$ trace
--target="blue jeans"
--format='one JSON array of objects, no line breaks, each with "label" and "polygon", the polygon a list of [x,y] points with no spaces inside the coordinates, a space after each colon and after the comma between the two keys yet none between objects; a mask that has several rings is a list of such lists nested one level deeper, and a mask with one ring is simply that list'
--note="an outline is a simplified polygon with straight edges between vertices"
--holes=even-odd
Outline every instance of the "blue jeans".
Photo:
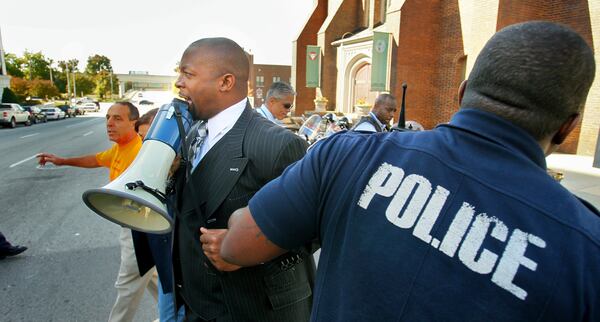
[{"label": "blue jeans", "polygon": [[180,322],[184,321],[185,315],[183,306],[181,306],[175,320],[175,304],[174,297],[175,297],[173,292],[168,293],[164,293],[159,278],[158,281],[158,311],[160,322]]}]

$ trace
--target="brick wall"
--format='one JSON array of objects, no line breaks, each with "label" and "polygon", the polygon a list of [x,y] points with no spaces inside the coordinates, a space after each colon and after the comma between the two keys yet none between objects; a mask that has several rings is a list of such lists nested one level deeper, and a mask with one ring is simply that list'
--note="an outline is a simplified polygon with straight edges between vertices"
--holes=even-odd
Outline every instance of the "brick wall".
[{"label": "brick wall", "polygon": [[[593,47],[593,39],[590,21],[590,14],[587,0],[548,0],[544,1],[530,0],[501,0],[499,6],[497,26],[497,31],[508,25],[531,20],[545,20],[564,24],[572,28],[577,32]],[[560,148],[558,152],[571,153],[576,153],[580,139],[582,139],[583,144],[592,148],[595,147],[595,140],[589,136],[597,136],[597,126],[596,133],[592,133],[581,136],[581,131],[582,123],[580,123],[567,138]],[[594,110],[589,103],[583,118],[593,117],[597,120],[600,112]]]},{"label": "brick wall", "polygon": [[[421,123],[427,128],[433,127],[436,123],[435,105],[436,101],[436,83],[435,79],[440,52],[440,44],[439,40],[440,30],[440,1],[434,0],[426,0],[416,1],[412,0],[404,3],[401,9],[398,46],[396,53],[396,62],[394,80],[396,81],[392,85],[392,94],[396,96],[400,103],[402,95],[402,84],[406,82],[408,86],[406,100],[406,120],[414,120]],[[399,111],[394,119],[398,119]]]},{"label": "brick wall", "polygon": [[[596,61],[600,63],[600,49],[594,47],[594,39],[600,39],[600,1],[571,0],[423,0],[390,1],[396,11],[400,6],[399,21],[393,33],[399,46],[393,46],[391,93],[401,99],[403,82],[408,83],[406,120],[416,120],[429,129],[440,123],[447,122],[458,109],[457,92],[460,82],[466,77],[480,49],[494,31],[515,23],[531,20],[547,20],[566,24],[581,34],[596,52]],[[345,32],[353,32],[362,26],[364,0],[330,0],[329,4],[331,17],[327,17],[328,1],[320,1],[295,44],[295,87],[298,91],[296,115],[313,108],[314,90],[305,88],[305,59],[306,45],[318,43],[323,48],[321,89],[323,95],[330,99],[329,108],[335,107],[336,80],[337,76],[336,51],[330,44],[341,37]],[[598,67],[595,81],[589,94],[582,122],[567,139],[560,151],[569,153],[593,154],[600,125],[600,67]],[[378,8],[377,0],[370,1],[376,1],[373,7]]]},{"label": "brick wall", "polygon": [[328,107],[329,111],[335,109],[336,100],[337,70],[336,48],[330,44],[336,40],[341,39],[344,33],[356,31],[361,25],[360,20],[363,14],[362,0],[344,0],[340,5],[334,15],[328,19],[319,31],[317,40],[323,51],[321,75],[321,88],[322,95],[329,99]]},{"label": "brick wall", "polygon": [[600,1],[589,1],[589,13],[591,24],[592,37],[595,41],[594,46],[596,65],[596,70],[595,81],[592,85],[586,104],[583,121],[581,127],[580,142],[577,153],[587,155],[593,155],[595,151],[600,127]]},{"label": "brick wall", "polygon": [[[254,82],[255,86],[254,91],[254,107],[258,107],[262,105],[266,96],[268,89],[273,82],[273,77],[279,77],[282,82],[290,83],[291,71],[291,66],[285,65],[276,65],[254,64],[253,66]],[[264,77],[264,83],[261,87],[256,81],[256,77],[260,76]],[[262,94],[260,99],[257,90],[261,88]]]},{"label": "brick wall", "polygon": [[444,5],[441,9],[439,41],[440,41],[440,53],[436,68],[436,72],[435,95],[436,99],[434,105],[430,107],[433,109],[433,127],[437,124],[448,122],[453,114],[457,111],[459,106],[458,99],[458,89],[461,83],[466,77],[466,57],[464,51],[461,27],[461,23],[458,0],[452,0],[450,1],[444,1]]},{"label": "brick wall", "polygon": [[293,45],[293,58],[292,85],[295,89],[297,93],[294,111],[294,115],[302,115],[305,110],[314,110],[314,105],[315,92],[314,88],[306,88],[306,49],[308,45],[317,45],[317,34],[320,28],[327,16],[327,0],[318,0],[311,15]]}]

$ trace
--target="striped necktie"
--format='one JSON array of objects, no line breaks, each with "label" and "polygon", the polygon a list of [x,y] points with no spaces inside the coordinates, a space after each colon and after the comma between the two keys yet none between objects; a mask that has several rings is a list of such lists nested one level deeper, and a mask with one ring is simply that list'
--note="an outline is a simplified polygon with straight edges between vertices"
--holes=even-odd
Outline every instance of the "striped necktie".
[{"label": "striped necktie", "polygon": [[195,135],[191,142],[189,146],[188,153],[189,159],[192,164],[192,171],[196,167],[200,160],[200,153],[202,145],[205,139],[208,134],[207,123],[206,121],[199,121],[198,125],[195,129],[195,132],[192,132],[192,135]]}]

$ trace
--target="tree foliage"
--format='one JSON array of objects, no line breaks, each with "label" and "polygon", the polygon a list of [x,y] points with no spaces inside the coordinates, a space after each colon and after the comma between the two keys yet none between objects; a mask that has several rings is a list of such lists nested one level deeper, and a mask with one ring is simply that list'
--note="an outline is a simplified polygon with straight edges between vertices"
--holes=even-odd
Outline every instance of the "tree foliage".
[{"label": "tree foliage", "polygon": [[86,67],[85,72],[91,75],[96,75],[101,72],[111,72],[112,70],[111,62],[109,58],[103,55],[95,54],[97,55],[89,56],[88,58]]},{"label": "tree foliage", "polygon": [[5,61],[7,72],[10,76],[22,78],[24,77],[23,68],[23,59],[18,57],[14,54],[10,53],[6,53],[5,56]]},{"label": "tree foliage", "polygon": [[22,78],[16,77],[12,77],[10,81],[10,87],[14,92],[17,95],[22,98],[28,96],[29,84],[29,82]]},{"label": "tree foliage", "polygon": [[26,50],[23,56],[23,71],[27,79],[32,80],[39,78],[42,79],[50,79],[50,62],[41,52],[33,53]]},{"label": "tree foliage", "polygon": [[33,80],[28,80],[16,77],[12,77],[10,83],[10,87],[19,100],[23,100],[25,98],[30,96],[32,97],[51,98],[56,97],[60,95],[59,89],[48,80],[37,79]]},{"label": "tree foliage", "polygon": [[36,80],[31,81],[28,92],[29,96],[45,98],[51,98],[59,96],[59,92],[56,86],[54,85],[48,80],[34,79]]},{"label": "tree foliage", "polygon": [[[76,87],[76,96],[92,94],[94,93],[103,98],[111,93],[111,85],[110,81],[112,77],[114,87],[118,87],[118,80],[112,73],[112,68],[110,59],[104,55],[96,54],[88,57],[85,73],[79,73],[79,59],[60,60],[56,63],[57,69],[52,68],[53,60],[44,56],[41,52],[33,52],[25,51],[22,57],[9,53],[5,55],[8,75],[13,76],[10,87],[16,96],[21,99],[29,96],[52,97],[72,91]],[[52,71],[52,82],[35,80],[49,80],[51,69]]]},{"label": "tree foliage", "polygon": [[[81,95],[83,92],[83,95],[92,94],[94,92],[96,85],[94,81],[91,77],[86,74],[78,73],[76,73],[75,82],[76,87],[76,91],[75,96]],[[73,86],[73,83],[71,83],[71,86]]]}]

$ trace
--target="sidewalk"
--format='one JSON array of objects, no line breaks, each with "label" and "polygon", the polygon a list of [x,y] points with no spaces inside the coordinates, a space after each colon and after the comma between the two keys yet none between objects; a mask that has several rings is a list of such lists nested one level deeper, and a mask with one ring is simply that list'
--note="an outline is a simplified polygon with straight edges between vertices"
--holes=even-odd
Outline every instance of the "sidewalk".
[{"label": "sidewalk", "polygon": [[564,173],[564,178],[561,183],[565,187],[578,196],[593,204],[596,208],[600,209],[600,169],[592,167],[593,157],[589,156],[583,156],[564,154],[553,154],[546,158],[548,169],[557,170]]}]

